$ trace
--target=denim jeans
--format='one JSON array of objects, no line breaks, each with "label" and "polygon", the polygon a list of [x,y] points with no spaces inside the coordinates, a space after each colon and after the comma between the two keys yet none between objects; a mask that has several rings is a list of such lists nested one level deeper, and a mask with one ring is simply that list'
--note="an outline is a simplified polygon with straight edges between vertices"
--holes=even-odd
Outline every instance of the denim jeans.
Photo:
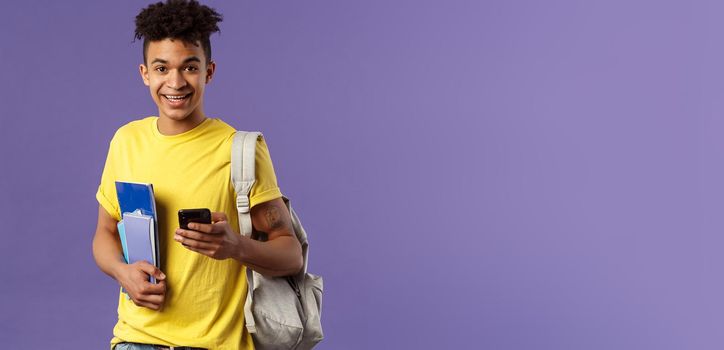
[{"label": "denim jeans", "polygon": [[113,350],[154,350],[158,349],[153,345],[147,344],[131,343],[124,342],[116,344]]},{"label": "denim jeans", "polygon": [[123,342],[125,343],[120,343],[116,344],[113,350],[156,350],[156,349],[153,345],[145,344],[131,343],[127,343]]}]

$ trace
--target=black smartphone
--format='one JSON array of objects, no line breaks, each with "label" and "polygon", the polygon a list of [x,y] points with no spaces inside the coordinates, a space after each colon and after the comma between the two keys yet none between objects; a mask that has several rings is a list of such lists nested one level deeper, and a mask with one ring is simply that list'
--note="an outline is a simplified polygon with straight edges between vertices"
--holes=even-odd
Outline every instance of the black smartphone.
[{"label": "black smartphone", "polygon": [[178,211],[179,227],[183,229],[188,229],[188,223],[193,222],[197,223],[210,224],[211,222],[211,214],[210,210],[206,208],[200,209],[182,209]]}]

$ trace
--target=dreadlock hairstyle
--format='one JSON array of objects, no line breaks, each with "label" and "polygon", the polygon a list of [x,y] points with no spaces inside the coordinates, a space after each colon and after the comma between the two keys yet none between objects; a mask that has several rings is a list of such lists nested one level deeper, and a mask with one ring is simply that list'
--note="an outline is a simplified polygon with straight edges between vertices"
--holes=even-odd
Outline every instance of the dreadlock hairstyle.
[{"label": "dreadlock hairstyle", "polygon": [[218,25],[224,18],[216,10],[193,0],[168,0],[164,2],[160,2],[150,5],[142,10],[135,18],[135,39],[143,39],[143,56],[144,64],[146,63],[148,46],[151,41],[158,41],[166,39],[178,39],[198,46],[199,41],[205,53],[207,65],[211,59],[211,46],[209,38],[211,34],[220,31]]}]

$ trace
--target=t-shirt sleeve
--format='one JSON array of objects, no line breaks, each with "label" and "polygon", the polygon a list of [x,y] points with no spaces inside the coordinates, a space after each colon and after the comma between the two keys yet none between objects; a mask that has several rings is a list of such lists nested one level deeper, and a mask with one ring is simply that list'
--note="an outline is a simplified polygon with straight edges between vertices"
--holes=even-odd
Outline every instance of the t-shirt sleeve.
[{"label": "t-shirt sleeve", "polygon": [[114,163],[117,161],[117,137],[118,133],[116,133],[111,141],[102,174],[101,181],[96,194],[96,198],[99,203],[106,211],[110,215],[118,221],[120,221],[120,212],[116,194],[115,183],[116,176]]},{"label": "t-shirt sleeve", "polygon": [[250,193],[250,208],[252,208],[257,204],[266,202],[283,196],[279,188],[267,145],[263,137],[257,140],[255,159],[255,171],[256,181],[252,187]]}]

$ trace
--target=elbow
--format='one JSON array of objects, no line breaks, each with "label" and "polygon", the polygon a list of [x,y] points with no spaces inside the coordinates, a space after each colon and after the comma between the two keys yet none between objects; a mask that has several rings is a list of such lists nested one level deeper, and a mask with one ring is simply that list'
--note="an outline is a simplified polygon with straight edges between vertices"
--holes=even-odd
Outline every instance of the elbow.
[{"label": "elbow", "polygon": [[300,258],[298,264],[295,260],[294,265],[290,264],[285,268],[280,270],[254,270],[267,277],[284,277],[295,276],[301,272],[303,268],[303,260]]},{"label": "elbow", "polygon": [[304,266],[304,262],[301,247],[299,244],[297,249],[295,246],[294,253],[292,254],[293,258],[288,259],[288,264],[286,267],[278,276],[279,277],[295,276],[301,272]]},{"label": "elbow", "polygon": [[283,251],[279,251],[280,254],[277,257],[276,264],[268,266],[267,268],[261,268],[261,266],[257,266],[253,269],[266,277],[283,277],[294,276],[300,273],[304,267],[304,260],[301,245],[295,238],[294,241],[288,240],[290,241],[285,242]]},{"label": "elbow", "polygon": [[302,252],[301,245],[297,242],[295,249],[294,247],[293,259],[290,259],[290,263],[287,270],[285,271],[284,276],[293,276],[299,274],[302,270],[304,266],[304,260]]}]

